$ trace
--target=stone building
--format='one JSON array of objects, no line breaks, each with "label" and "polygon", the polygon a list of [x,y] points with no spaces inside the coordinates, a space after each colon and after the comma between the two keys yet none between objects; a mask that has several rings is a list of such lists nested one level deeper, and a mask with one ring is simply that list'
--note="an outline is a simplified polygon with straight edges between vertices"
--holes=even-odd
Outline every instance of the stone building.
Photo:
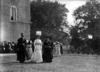
[{"label": "stone building", "polygon": [[30,39],[30,0],[0,0],[0,41],[15,41],[19,38],[21,33],[24,33],[25,34],[25,38],[28,39]]}]

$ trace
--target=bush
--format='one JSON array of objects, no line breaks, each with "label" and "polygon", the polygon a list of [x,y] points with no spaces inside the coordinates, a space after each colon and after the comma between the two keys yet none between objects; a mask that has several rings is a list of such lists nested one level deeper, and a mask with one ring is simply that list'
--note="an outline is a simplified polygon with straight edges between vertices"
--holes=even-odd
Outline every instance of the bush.
[{"label": "bush", "polygon": [[77,38],[73,38],[71,41],[70,46],[70,50],[69,48],[68,53],[76,53],[80,54],[78,53],[87,54],[98,54],[99,56],[100,52],[100,44],[99,46],[100,39],[99,38],[95,39],[91,39],[83,40]]}]

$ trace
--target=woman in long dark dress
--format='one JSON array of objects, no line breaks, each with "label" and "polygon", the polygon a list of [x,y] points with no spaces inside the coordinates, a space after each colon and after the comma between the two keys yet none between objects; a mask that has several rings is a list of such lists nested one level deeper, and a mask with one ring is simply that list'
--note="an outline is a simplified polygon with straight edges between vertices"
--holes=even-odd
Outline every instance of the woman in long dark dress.
[{"label": "woman in long dark dress", "polygon": [[63,53],[63,45],[64,44],[60,43],[60,48],[61,56]]},{"label": "woman in long dark dress", "polygon": [[48,37],[47,35],[45,42],[44,40],[43,49],[43,61],[46,62],[52,62],[53,56],[53,42],[51,41],[51,37]]}]

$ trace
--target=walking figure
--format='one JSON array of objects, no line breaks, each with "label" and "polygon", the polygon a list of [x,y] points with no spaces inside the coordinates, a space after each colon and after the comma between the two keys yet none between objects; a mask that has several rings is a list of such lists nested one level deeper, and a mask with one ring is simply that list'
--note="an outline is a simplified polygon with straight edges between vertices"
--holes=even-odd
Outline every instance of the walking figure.
[{"label": "walking figure", "polygon": [[37,63],[39,63],[43,61],[42,56],[42,42],[40,38],[41,34],[41,32],[39,31],[36,32],[37,37],[34,42],[34,53],[32,55],[31,61]]},{"label": "walking figure", "polygon": [[52,62],[53,56],[53,42],[51,41],[51,37],[47,36],[45,42],[44,40],[43,49],[43,61],[46,62]]},{"label": "walking figure", "polygon": [[17,54],[17,60],[22,63],[25,61],[25,57],[26,45],[26,38],[25,40],[24,35],[25,34],[21,33],[21,38],[18,39],[18,45],[17,43],[18,47],[17,51],[18,49]]}]

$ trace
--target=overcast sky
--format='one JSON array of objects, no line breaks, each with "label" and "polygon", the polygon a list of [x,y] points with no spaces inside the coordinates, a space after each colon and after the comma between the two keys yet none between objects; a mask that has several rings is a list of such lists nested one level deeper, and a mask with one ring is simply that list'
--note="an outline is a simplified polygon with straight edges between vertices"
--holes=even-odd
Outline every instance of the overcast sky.
[{"label": "overcast sky", "polygon": [[68,16],[67,20],[68,19],[69,24],[74,25],[73,20],[74,22],[74,19],[72,15],[74,10],[80,6],[84,5],[86,2],[86,0],[71,0],[73,1],[69,0],[59,0],[60,3],[65,4],[66,4],[66,6],[68,9],[69,11]]}]

